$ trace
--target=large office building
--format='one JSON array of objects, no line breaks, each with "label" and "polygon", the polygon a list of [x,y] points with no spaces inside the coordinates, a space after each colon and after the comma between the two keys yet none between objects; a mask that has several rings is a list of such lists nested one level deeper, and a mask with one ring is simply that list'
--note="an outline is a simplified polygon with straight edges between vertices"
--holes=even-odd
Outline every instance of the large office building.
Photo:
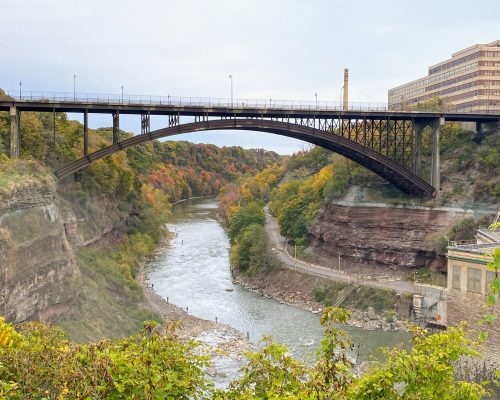
[{"label": "large office building", "polygon": [[395,110],[408,110],[416,107],[417,103],[436,97],[441,98],[446,108],[464,112],[476,111],[489,112],[500,112],[500,40],[487,44],[477,44],[452,54],[451,58],[429,67],[427,76],[402,85],[389,90],[388,95],[389,108]]}]

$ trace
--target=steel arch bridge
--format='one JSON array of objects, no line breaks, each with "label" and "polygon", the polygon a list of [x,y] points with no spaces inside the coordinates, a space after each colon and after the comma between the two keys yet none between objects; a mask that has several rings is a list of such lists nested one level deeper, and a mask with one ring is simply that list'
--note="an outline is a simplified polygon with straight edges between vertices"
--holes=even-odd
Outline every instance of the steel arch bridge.
[{"label": "steel arch bridge", "polygon": [[[15,94],[9,92],[8,96],[0,98],[0,111],[8,111],[10,115],[10,157],[19,158],[22,132],[20,128],[22,113],[32,111],[53,113],[60,112],[83,113],[83,157],[55,171],[56,176],[61,179],[108,155],[147,141],[184,133],[217,130],[246,130],[267,132],[298,139],[332,150],[364,166],[408,194],[419,197],[434,197],[440,189],[440,126],[446,121],[475,123],[478,133],[484,130],[498,131],[500,127],[500,112],[496,110],[486,112],[446,107],[438,111],[393,110],[383,106],[360,103],[341,104],[330,103],[236,99],[186,98],[144,96],[126,96],[72,93],[31,92]],[[88,113],[111,114],[113,118],[113,144],[89,154]],[[421,178],[422,155],[422,131],[429,126],[432,131],[432,147],[430,183]],[[119,129],[120,115],[141,115],[141,134],[120,141]],[[166,117],[167,128],[150,131],[150,116]],[[55,149],[56,141],[56,122],[50,145]],[[184,123],[190,117],[192,122]]]},{"label": "steel arch bridge", "polygon": [[411,121],[378,121],[374,122],[360,121],[353,122],[338,120],[323,121],[312,126],[310,120],[290,121],[247,118],[241,119],[199,120],[193,123],[180,124],[131,137],[89,154],[64,166],[55,172],[56,176],[61,179],[70,175],[98,160],[129,147],[149,141],[165,137],[186,133],[217,130],[242,130],[267,132],[302,140],[328,149],[340,154],[356,162],[374,172],[404,192],[414,196],[423,197],[431,197],[435,195],[436,189],[409,169],[413,164],[413,134]]}]

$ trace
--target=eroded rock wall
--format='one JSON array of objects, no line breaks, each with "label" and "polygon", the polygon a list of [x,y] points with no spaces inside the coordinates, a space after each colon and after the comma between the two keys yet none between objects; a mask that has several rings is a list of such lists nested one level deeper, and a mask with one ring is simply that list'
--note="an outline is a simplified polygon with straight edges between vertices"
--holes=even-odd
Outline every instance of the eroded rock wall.
[{"label": "eroded rock wall", "polygon": [[331,257],[336,257],[340,254],[343,260],[347,260],[347,266],[366,265],[373,267],[382,267],[386,270],[399,270],[403,268],[413,268],[428,267],[436,271],[446,271],[446,257],[437,255],[433,249],[438,238],[445,233],[462,218],[471,215],[459,209],[446,209],[422,207],[402,207],[374,205],[345,205],[331,204],[322,210],[310,231],[313,251],[317,253]]},{"label": "eroded rock wall", "polygon": [[79,271],[74,258],[74,253],[66,237],[64,223],[57,200],[54,183],[24,183],[9,191],[4,190],[0,195],[0,314],[4,315],[11,321],[41,320],[46,321],[58,319],[61,315],[71,313],[72,303],[78,294],[79,282]]}]

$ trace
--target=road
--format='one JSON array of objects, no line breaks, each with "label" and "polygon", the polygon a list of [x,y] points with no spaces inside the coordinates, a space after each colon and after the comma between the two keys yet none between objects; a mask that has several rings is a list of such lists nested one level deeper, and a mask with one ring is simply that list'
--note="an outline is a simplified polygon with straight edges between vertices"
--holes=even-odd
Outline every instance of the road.
[{"label": "road", "polygon": [[305,273],[322,277],[324,277],[365,286],[393,290],[399,293],[418,293],[434,297],[439,297],[443,289],[427,286],[420,286],[416,289],[413,282],[398,280],[381,281],[377,280],[369,279],[365,276],[338,271],[321,265],[308,263],[301,260],[294,259],[285,249],[286,240],[279,232],[278,224],[275,218],[269,214],[267,206],[264,209],[266,217],[266,223],[265,227],[272,246],[278,257],[285,267]]}]

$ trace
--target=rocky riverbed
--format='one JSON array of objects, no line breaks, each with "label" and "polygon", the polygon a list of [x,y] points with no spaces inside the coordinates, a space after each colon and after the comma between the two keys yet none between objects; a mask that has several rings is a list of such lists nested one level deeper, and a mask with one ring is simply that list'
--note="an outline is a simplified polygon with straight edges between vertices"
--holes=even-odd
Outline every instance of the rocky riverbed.
[{"label": "rocky riverbed", "polygon": [[[169,302],[155,292],[153,285],[149,283],[143,265],[136,279],[143,289],[145,306],[158,314],[165,323],[173,321],[178,321],[177,335],[182,340],[197,340],[203,344],[202,351],[213,358],[205,372],[211,377],[217,386],[225,386],[231,378],[229,371],[237,370],[244,364],[245,353],[252,349],[250,342],[241,332],[225,324],[218,323],[190,315],[186,310]],[[169,240],[167,236],[150,258],[158,257],[168,249]]]},{"label": "rocky riverbed", "polygon": [[[316,314],[320,314],[326,306],[314,300],[313,289],[321,284],[325,279],[320,277],[313,277],[294,271],[282,269],[284,270],[271,271],[260,277],[250,277],[239,274],[235,274],[235,281],[247,289],[268,298],[274,299],[282,303],[297,307]],[[358,310],[347,307],[351,313],[351,318],[348,324],[360,328],[367,330],[398,331],[406,332],[409,321],[397,316],[396,314],[388,316],[377,314],[373,308],[369,306],[366,311]]]}]

